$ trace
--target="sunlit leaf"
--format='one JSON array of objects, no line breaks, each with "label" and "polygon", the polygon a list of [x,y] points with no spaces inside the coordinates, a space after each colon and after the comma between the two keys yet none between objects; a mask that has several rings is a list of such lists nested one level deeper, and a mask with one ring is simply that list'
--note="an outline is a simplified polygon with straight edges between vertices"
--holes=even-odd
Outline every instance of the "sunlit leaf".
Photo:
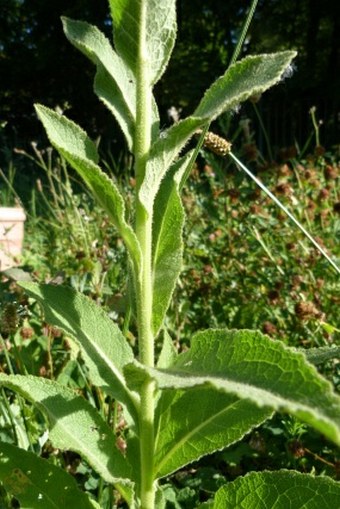
[{"label": "sunlit leaf", "polygon": [[188,159],[184,158],[174,165],[163,180],[155,200],[155,211],[153,225],[153,250],[152,254],[153,258],[152,264],[153,278],[153,309],[152,322],[154,335],[156,336],[163,322],[166,311],[167,311],[176,282],[182,268],[183,245],[182,234],[185,217],[184,210],[179,193],[179,186],[183,172],[184,173]]},{"label": "sunlit leaf", "polygon": [[155,455],[155,477],[163,477],[206,455],[222,449],[241,439],[247,433],[270,417],[273,413],[266,408],[260,408],[249,401],[240,399],[233,395],[223,393],[209,387],[205,386],[186,390],[166,390],[162,392],[158,405],[159,419],[158,424],[157,445]]},{"label": "sunlit leaf", "polygon": [[163,342],[161,351],[158,359],[157,366],[159,368],[166,368],[172,365],[176,358],[178,354],[176,349],[170,336],[166,330],[164,330],[163,335]]},{"label": "sunlit leaf", "polygon": [[300,348],[296,350],[303,353],[309,362],[316,365],[321,364],[333,359],[340,359],[340,346],[335,345],[331,347],[319,347],[306,349]]},{"label": "sunlit leaf", "polygon": [[21,509],[66,509],[70,508],[85,509],[99,509],[98,504],[92,500],[83,492],[78,489],[77,482],[72,476],[45,459],[40,458],[34,454],[18,448],[10,444],[2,442],[0,450],[0,479],[8,493],[14,496],[20,503]]},{"label": "sunlit leaf", "polygon": [[181,121],[162,133],[162,135],[159,139],[152,147],[146,167],[145,177],[139,192],[139,197],[147,212],[151,214],[155,198],[160,188],[161,182],[164,177],[179,153],[199,127],[203,126],[206,120],[198,118],[189,117]]},{"label": "sunlit leaf", "polygon": [[153,202],[161,182],[172,163],[198,128],[215,119],[223,112],[231,109],[241,102],[255,94],[262,93],[279,81],[296,54],[293,50],[271,54],[267,54],[247,57],[231,66],[222,77],[215,81],[205,94],[199,105],[192,115],[174,125],[162,133],[162,137],[153,145],[146,171],[145,178],[140,190],[140,199],[147,211],[151,213]]},{"label": "sunlit leaf", "polygon": [[122,236],[125,242],[132,260],[137,270],[140,262],[140,249],[137,239],[131,226],[126,223],[125,216],[125,208],[124,201],[117,187],[114,183],[100,168],[97,163],[99,159],[95,145],[80,127],[65,117],[41,105],[36,105],[35,107],[39,117],[45,128],[50,142],[76,171],[85,182],[99,203],[106,211]]},{"label": "sunlit leaf", "polygon": [[217,491],[212,509],[324,509],[334,509],[340,506],[340,484],[327,477],[315,476],[304,474],[294,471],[283,470],[275,472],[253,472],[230,483]]},{"label": "sunlit leaf", "polygon": [[160,389],[189,389],[199,386],[206,386],[251,402],[259,407],[292,414],[325,435],[330,440],[340,446],[340,397],[333,392],[331,384],[318,373],[314,366],[308,363],[303,354],[287,347],[279,341],[275,341],[257,331],[207,330],[196,334],[192,339],[191,348],[177,357],[173,365],[166,369],[152,369],[135,362],[125,368],[126,376],[131,386],[138,386],[149,377],[155,380]]},{"label": "sunlit leaf", "polygon": [[99,97],[113,113],[126,137],[129,147],[132,148],[135,130],[136,100],[136,93],[134,76],[131,71],[113,49],[110,42],[98,28],[82,21],[78,21],[63,17],[62,19],[65,35],[72,44],[89,58],[97,67],[97,73],[95,83],[95,91]]},{"label": "sunlit leaf", "polygon": [[115,437],[111,429],[103,420],[97,411],[90,403],[70,389],[50,380],[34,376],[6,375],[0,373],[0,385],[15,391],[33,403],[47,416],[49,423],[49,437],[54,447],[73,451],[79,453],[107,482],[123,481],[129,479],[130,469],[125,458],[115,445]]},{"label": "sunlit leaf", "polygon": [[113,21],[113,31],[115,46],[120,56],[127,62],[135,75],[140,55],[140,32],[143,28],[145,32],[145,41],[143,41],[143,65],[147,68],[149,80],[152,85],[158,81],[166,68],[174,45],[176,33],[176,21],[175,0],[148,0],[146,3],[139,0],[110,0],[111,14]]},{"label": "sunlit leaf", "polygon": [[293,51],[284,51],[271,54],[265,54],[252,56],[248,56],[229,67],[223,76],[217,79],[205,93],[201,101],[192,116],[207,118],[212,121],[225,111],[233,108],[253,95],[261,94],[277,83],[282,77],[293,59],[297,53]]},{"label": "sunlit leaf", "polygon": [[30,296],[39,301],[44,309],[46,321],[59,327],[74,338],[81,348],[83,358],[87,366],[92,383],[100,387],[107,393],[127,405],[133,415],[135,411],[135,397],[127,387],[123,374],[123,366],[133,359],[133,352],[120,330],[101,308],[88,298],[70,288],[59,285],[41,285],[26,282],[20,284]]}]

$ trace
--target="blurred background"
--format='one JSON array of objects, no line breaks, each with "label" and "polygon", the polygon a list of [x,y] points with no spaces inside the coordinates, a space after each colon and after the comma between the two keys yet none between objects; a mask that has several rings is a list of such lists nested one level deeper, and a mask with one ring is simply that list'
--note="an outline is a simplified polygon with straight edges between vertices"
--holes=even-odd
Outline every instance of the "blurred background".
[{"label": "blurred background", "polygon": [[[33,103],[38,102],[67,111],[67,115],[84,127],[92,137],[99,136],[113,144],[113,152],[121,150],[123,140],[117,126],[92,92],[92,84],[95,68],[65,39],[59,17],[63,15],[95,24],[111,38],[108,2],[95,0],[0,0],[0,119],[2,127],[0,143],[1,159],[4,155],[2,146],[24,146],[27,142],[44,136],[33,109]],[[273,52],[285,49],[294,49],[298,51],[292,76],[268,93],[256,105],[274,147],[290,146],[295,143],[303,144],[311,131],[310,107],[316,106],[321,125],[322,143],[330,147],[339,143],[340,125],[340,47],[339,42],[340,26],[340,3],[333,0],[260,0],[243,49],[243,55]],[[171,106],[182,109],[183,116],[191,113],[205,90],[227,67],[250,5],[249,0],[178,0],[178,39],[170,66],[155,91],[165,128],[168,121],[166,113]],[[235,125],[244,116],[252,120],[259,148],[265,150],[262,132],[256,128],[258,121],[251,104],[244,104],[234,116]]]}]

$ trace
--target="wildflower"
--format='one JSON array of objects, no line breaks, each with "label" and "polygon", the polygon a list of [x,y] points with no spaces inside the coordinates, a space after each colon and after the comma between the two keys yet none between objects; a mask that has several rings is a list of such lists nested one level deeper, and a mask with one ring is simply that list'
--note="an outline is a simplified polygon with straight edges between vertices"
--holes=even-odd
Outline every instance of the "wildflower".
[{"label": "wildflower", "polygon": [[304,166],[301,164],[297,164],[296,167],[296,169],[298,172],[303,174],[306,170]]},{"label": "wildflower", "polygon": [[284,182],[285,183],[281,183],[276,186],[275,190],[277,194],[280,194],[284,196],[290,196],[293,192],[293,191],[291,187],[288,183]]},{"label": "wildflower", "polygon": [[260,205],[255,204],[251,204],[250,207],[250,211],[252,214],[259,215],[262,211],[262,209]]},{"label": "wildflower", "polygon": [[208,164],[205,164],[203,168],[204,173],[209,177],[215,177],[215,174],[212,166]]},{"label": "wildflower", "polygon": [[228,194],[231,199],[232,204],[233,203],[237,203],[239,198],[240,194],[239,190],[233,188],[228,191]]},{"label": "wildflower", "polygon": [[42,331],[45,336],[49,336],[54,338],[58,338],[62,336],[62,332],[58,327],[46,324],[45,324]]},{"label": "wildflower", "polygon": [[31,339],[34,334],[34,330],[29,326],[25,326],[21,328],[20,332],[20,336],[25,340]]},{"label": "wildflower", "polygon": [[316,285],[318,289],[319,287],[319,289],[323,287],[325,283],[325,280],[321,278],[317,278],[316,281]]},{"label": "wildflower", "polygon": [[304,177],[308,180],[312,180],[316,178],[316,173],[315,169],[306,169],[304,173]]},{"label": "wildflower", "polygon": [[268,299],[274,304],[275,304],[279,301],[280,295],[279,291],[277,289],[273,289],[268,292]]},{"label": "wildflower", "polygon": [[301,284],[304,283],[304,280],[302,276],[300,275],[294,275],[292,278],[292,288],[295,290],[301,287]]},{"label": "wildflower", "polygon": [[279,174],[283,176],[287,176],[291,175],[291,171],[288,165],[286,164],[284,164],[279,166]]},{"label": "wildflower", "polygon": [[320,191],[318,198],[320,201],[324,200],[328,198],[330,194],[330,191],[326,188],[322,188]]},{"label": "wildflower", "polygon": [[290,242],[287,242],[286,244],[286,248],[290,251],[294,251],[296,248],[296,242],[292,242],[294,241]]},{"label": "wildflower", "polygon": [[324,170],[325,178],[328,180],[335,180],[338,176],[338,172],[337,168],[330,165],[327,165]]},{"label": "wildflower", "polygon": [[256,187],[249,196],[249,199],[252,200],[256,200],[260,198],[261,194],[261,190],[258,186],[257,189]]},{"label": "wildflower", "polygon": [[276,336],[278,332],[276,326],[272,323],[268,321],[267,321],[263,323],[262,329],[264,333],[270,336]]},{"label": "wildflower", "polygon": [[326,220],[328,218],[330,211],[329,209],[325,209],[320,212],[320,216],[321,220]]},{"label": "wildflower", "polygon": [[319,310],[316,307],[313,302],[303,301],[302,302],[298,302],[295,306],[295,313],[298,318],[303,321],[305,321],[314,318],[319,318],[321,314]]}]

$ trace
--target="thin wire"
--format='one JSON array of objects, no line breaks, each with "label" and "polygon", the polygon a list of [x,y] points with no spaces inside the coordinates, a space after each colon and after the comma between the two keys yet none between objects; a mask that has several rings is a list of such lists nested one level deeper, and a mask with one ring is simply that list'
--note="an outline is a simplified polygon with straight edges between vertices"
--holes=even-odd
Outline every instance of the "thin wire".
[{"label": "thin wire", "polygon": [[251,172],[231,151],[229,154],[239,167],[260,187],[285,213],[304,234],[311,242],[316,248],[327,260],[340,275],[340,269],[337,265],[329,256],[325,251],[314,239],[308,232],[300,223],[291,213],[264,184],[254,175]]}]

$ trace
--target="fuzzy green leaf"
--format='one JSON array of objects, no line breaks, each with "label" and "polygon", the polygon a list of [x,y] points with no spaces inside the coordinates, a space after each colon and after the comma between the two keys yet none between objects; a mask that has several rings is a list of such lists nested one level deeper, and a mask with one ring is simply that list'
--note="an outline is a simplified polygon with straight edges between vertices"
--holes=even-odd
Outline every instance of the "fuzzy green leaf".
[{"label": "fuzzy green leaf", "polygon": [[331,347],[321,347],[305,349],[300,348],[296,350],[303,353],[309,362],[316,365],[321,364],[330,360],[335,359],[340,359],[340,346],[335,345]]},{"label": "fuzzy green leaf", "polygon": [[152,262],[153,280],[153,309],[152,322],[154,335],[156,336],[163,322],[165,314],[168,308],[174,288],[182,267],[183,243],[182,234],[185,217],[184,209],[182,205],[179,193],[179,186],[182,175],[186,168],[187,160],[185,158],[174,165],[163,180],[160,188],[155,200],[154,209],[158,212],[154,214],[153,229],[153,258]]},{"label": "fuzzy green leaf", "polygon": [[178,354],[170,336],[165,329],[163,332],[163,342],[162,347],[157,363],[157,367],[161,369],[166,368],[172,365],[176,358]]},{"label": "fuzzy green leaf", "polygon": [[152,215],[155,197],[159,190],[162,180],[181,150],[189,140],[199,127],[203,126],[206,120],[198,118],[188,117],[188,118],[175,124],[167,130],[163,132],[158,141],[154,143],[151,150],[149,159],[147,163],[145,177],[140,189],[139,196],[141,202],[148,213]]},{"label": "fuzzy green leaf", "polygon": [[63,509],[76,507],[78,509],[98,509],[99,507],[94,501],[90,500],[88,496],[78,488],[76,480],[69,474],[54,465],[50,462],[24,450],[7,443],[1,443],[0,450],[0,479],[8,493],[14,496],[20,503],[21,509]]},{"label": "fuzzy green leaf", "polygon": [[297,54],[293,51],[284,51],[276,53],[252,56],[248,56],[229,67],[225,74],[216,80],[212,85],[205,93],[193,116],[206,118],[212,121],[225,111],[233,108],[253,95],[261,94],[274,85],[280,80],[289,66],[292,60]]},{"label": "fuzzy green leaf", "polygon": [[81,348],[83,358],[87,366],[92,383],[125,404],[133,415],[135,410],[135,397],[128,389],[122,372],[123,366],[134,358],[132,350],[125,338],[119,329],[100,307],[88,298],[70,288],[59,285],[40,285],[33,283],[22,282],[20,284],[30,296],[39,301],[43,307],[47,322],[59,327],[74,338]]},{"label": "fuzzy green leaf", "polygon": [[38,115],[46,130],[49,139],[51,143],[74,169],[78,172],[100,204],[108,214],[123,238],[137,271],[140,261],[140,247],[134,232],[130,225],[125,222],[125,208],[123,199],[118,189],[111,179],[103,172],[97,164],[99,159],[95,145],[80,127],[65,117],[41,105],[35,106]]},{"label": "fuzzy green leaf", "polygon": [[[132,150],[135,133],[136,109],[136,82],[135,77],[129,66],[122,60],[113,49],[109,41],[101,31],[96,27],[85,22],[73,20],[63,17],[62,20],[65,34],[69,41],[96,65],[97,71],[94,83],[94,90],[99,98],[113,114],[118,122],[126,138],[130,150]],[[152,133],[154,138],[159,134],[159,118],[157,106],[153,97],[153,106],[152,110],[153,116],[152,125],[153,123]]]},{"label": "fuzzy green leaf", "polygon": [[216,493],[212,509],[255,509],[303,509],[334,509],[340,506],[340,483],[333,480],[327,477],[316,477],[308,474],[304,474],[294,471],[283,470],[274,472],[253,472],[237,479],[229,484],[219,489]]},{"label": "fuzzy green leaf", "polygon": [[136,362],[126,367],[126,376],[132,386],[140,384],[147,377],[153,378],[160,389],[187,389],[198,386],[207,385],[219,391],[250,401],[260,407],[292,414],[324,434],[328,438],[340,446],[340,397],[333,392],[331,384],[319,375],[315,367],[309,364],[303,355],[279,342],[271,339],[256,331],[207,330],[196,334],[193,338],[190,350],[178,356],[171,368],[161,370],[146,368]]},{"label": "fuzzy green leaf", "polygon": [[50,431],[49,438],[55,447],[73,451],[78,453],[91,465],[102,478],[111,483],[118,481],[128,481],[130,474],[130,469],[125,458],[115,445],[115,437],[111,429],[103,420],[95,408],[83,398],[68,388],[50,380],[34,376],[6,375],[0,373],[0,385],[15,391],[36,405],[48,418]]},{"label": "fuzzy green leaf", "polygon": [[153,202],[161,182],[172,163],[197,129],[212,121],[225,111],[234,107],[254,94],[262,93],[280,80],[284,72],[290,64],[296,53],[291,51],[287,51],[278,53],[247,57],[231,66],[206,92],[202,100],[193,115],[181,121],[162,133],[162,137],[153,145],[147,165],[145,176],[139,195],[140,199],[148,213],[152,213]]},{"label": "fuzzy green leaf", "polygon": [[[117,114],[119,103],[119,98],[115,90],[114,81],[111,76],[104,67],[97,65],[97,71],[94,82],[94,91],[106,106],[113,114],[117,118],[118,118],[119,110]],[[158,139],[159,133],[159,114],[157,105],[153,96],[152,98],[152,139],[154,140]],[[133,151],[133,143],[134,129],[131,127],[134,126],[134,121],[132,122],[128,133],[124,132],[130,150]],[[120,124],[123,123],[118,120]]]},{"label": "fuzzy green leaf", "polygon": [[148,69],[150,84],[153,85],[159,80],[165,70],[168,62],[175,42],[176,32],[176,21],[175,0],[148,0],[146,3],[139,0],[110,0],[111,14],[113,22],[113,31],[115,47],[120,56],[126,61],[136,75],[137,61],[140,54],[139,45],[140,31],[142,26],[145,33],[145,46],[143,56],[145,60],[144,64]]},{"label": "fuzzy green leaf", "polygon": [[155,457],[155,476],[159,478],[169,474],[198,459],[203,456],[224,448],[239,440],[247,433],[270,417],[273,413],[266,408],[260,408],[248,401],[237,398],[236,396],[219,392],[209,387],[204,386],[188,390],[166,390],[162,392],[158,406],[159,418]]},{"label": "fuzzy green leaf", "polygon": [[69,41],[86,56],[97,66],[97,74],[95,82],[95,91],[98,96],[113,113],[126,137],[130,149],[133,144],[135,128],[136,96],[136,90],[134,77],[131,71],[120,57],[114,51],[109,41],[98,28],[82,21],[78,21],[63,17],[62,19],[64,32]]}]

